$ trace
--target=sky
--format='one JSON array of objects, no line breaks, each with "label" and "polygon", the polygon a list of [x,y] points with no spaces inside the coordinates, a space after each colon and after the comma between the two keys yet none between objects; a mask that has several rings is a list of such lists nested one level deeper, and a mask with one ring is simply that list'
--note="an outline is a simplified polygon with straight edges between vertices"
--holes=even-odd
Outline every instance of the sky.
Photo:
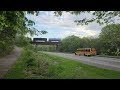
[{"label": "sky", "polygon": [[[34,35],[34,36],[30,38],[64,38],[71,35],[74,35],[82,38],[83,37],[88,37],[90,36],[97,37],[101,31],[101,30],[103,26],[99,26],[99,24],[95,23],[95,22],[88,25],[82,25],[84,26],[78,25],[73,21],[77,20],[85,18],[85,17],[88,18],[92,17],[91,15],[87,13],[76,16],[77,15],[73,15],[69,13],[63,12],[63,15],[58,17],[54,15],[53,11],[41,11],[38,16],[32,15],[28,15],[27,13],[26,17],[29,19],[34,21],[35,23],[35,25],[33,27],[39,30],[39,31],[44,30],[45,30],[49,33],[42,35],[37,35],[39,36]],[[29,35],[28,36],[29,38]]]}]

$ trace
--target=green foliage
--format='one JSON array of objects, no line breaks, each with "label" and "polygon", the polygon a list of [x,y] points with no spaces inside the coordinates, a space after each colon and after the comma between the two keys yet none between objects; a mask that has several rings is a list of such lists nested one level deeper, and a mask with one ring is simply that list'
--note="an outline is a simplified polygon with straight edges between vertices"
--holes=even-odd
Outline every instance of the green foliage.
[{"label": "green foliage", "polygon": [[24,58],[26,66],[28,67],[36,65],[34,56],[35,56],[31,50],[25,49],[25,54],[24,52],[25,56]]},{"label": "green foliage", "polygon": [[[16,31],[15,30],[11,30],[12,29],[10,28],[5,28],[5,30],[0,31],[0,56],[3,56],[10,53],[11,52],[13,48],[14,42],[15,37],[14,36]],[[9,30],[10,30],[12,31],[10,33]]]},{"label": "green foliage", "polygon": [[55,51],[56,51],[56,45],[38,45],[36,49],[38,51],[52,51],[50,52]]},{"label": "green foliage", "polygon": [[[120,11],[65,11],[74,15],[80,15],[86,13],[87,13],[91,14],[91,18],[87,18],[87,17],[84,18],[79,20],[75,20],[75,21],[77,24],[78,25],[88,25],[90,23],[95,22],[101,25],[106,24],[116,23],[115,22],[115,21],[120,19],[117,18],[116,20],[115,17],[120,17]],[[61,16],[63,12],[64,11],[56,11],[53,13],[57,16]]]},{"label": "green foliage", "polygon": [[101,48],[100,42],[99,38],[87,37],[80,38],[75,36],[69,36],[65,38],[62,40],[60,47],[59,45],[59,50],[63,52],[74,52],[77,50],[75,49],[82,48],[96,48],[97,52],[97,54],[100,54]]},{"label": "green foliage", "polygon": [[[0,52],[4,52],[5,54],[10,52],[12,51],[12,47],[13,47],[16,35],[17,34],[23,35],[20,37],[22,38],[17,40],[21,40],[20,41],[15,40],[17,41],[17,45],[22,39],[23,40],[21,44],[21,45],[25,45],[25,46],[29,43],[26,41],[28,41],[25,37],[24,39],[24,35],[25,35],[29,33],[31,35],[37,34],[35,33],[38,32],[41,34],[46,34],[47,32],[43,30],[41,31],[39,31],[31,26],[35,25],[35,22],[31,20],[29,20],[26,18],[26,14],[38,15],[39,12],[37,11],[0,11]],[[4,55],[2,54],[4,53],[0,53],[0,56]],[[4,42],[4,46],[3,44]]]},{"label": "green foliage", "polygon": [[31,72],[31,74],[38,76],[40,75],[43,76],[48,74],[48,68],[49,64],[48,61],[43,58],[41,58],[42,56],[38,54],[40,53],[34,52],[31,48],[30,50],[31,47],[30,45],[30,47],[26,47],[25,50],[24,56],[25,54],[24,58],[24,62],[26,67],[26,74],[30,72]]},{"label": "green foliage", "polygon": [[48,75],[48,70],[49,62],[47,60],[43,59],[42,59],[38,57],[37,59],[38,63],[37,69],[34,73],[34,70],[33,73],[37,74],[35,75],[40,75],[44,76]]},{"label": "green foliage", "polygon": [[73,52],[78,48],[80,47],[80,38],[73,35],[71,36],[69,36],[63,39],[59,47],[59,50],[65,52]]},{"label": "green foliage", "polygon": [[15,42],[16,45],[21,47],[25,47],[29,45],[30,45],[30,43],[31,39],[27,37],[26,37],[23,35],[16,35]]},{"label": "green foliage", "polygon": [[120,48],[120,34],[119,36],[120,30],[120,24],[112,24],[107,26],[106,25],[103,29],[102,27],[102,31],[99,36],[100,40],[101,43],[103,47],[102,47],[105,52],[106,50],[106,53],[110,54],[112,54],[108,52],[116,52],[118,48],[119,50]]},{"label": "green foliage", "polygon": [[[26,67],[24,63],[25,59],[22,57],[25,57],[25,52],[27,51],[23,50],[22,51],[21,55],[16,62],[11,68],[8,72],[4,77],[6,79],[119,79],[120,77],[120,72],[109,70],[98,68],[84,64],[83,64],[79,62],[64,58],[62,58],[57,56],[49,55],[41,53],[35,53],[39,56],[36,58],[40,60],[40,69],[39,67],[38,69],[38,65],[27,68],[27,70],[25,69]],[[44,66],[41,67],[41,65],[42,65]],[[46,64],[49,63],[49,65]]]},{"label": "green foliage", "polygon": [[110,55],[114,56],[118,56],[116,55],[120,56],[120,52],[111,52]]},{"label": "green foliage", "polygon": [[[102,27],[102,32],[100,34],[98,38],[89,37],[85,37],[81,38],[73,36],[69,36],[62,40],[61,44],[59,48],[60,51],[67,52],[73,52],[78,48],[96,48],[97,54],[113,55],[119,55],[119,51],[117,52],[117,50],[120,50],[120,34],[119,36],[120,30],[120,24],[111,24],[109,25],[108,25],[103,28]],[[118,53],[118,54],[114,54],[111,52],[114,52]]]},{"label": "green foliage", "polygon": [[1,11],[0,14],[1,25],[0,29],[1,31],[5,29],[6,28],[11,28],[11,30],[14,30],[19,31],[17,30],[21,31],[22,34],[25,34],[27,32],[28,28],[27,26],[33,26],[31,25],[36,24],[32,21],[27,19],[25,15],[28,13],[29,14],[36,14],[39,12],[35,11]]},{"label": "green foliage", "polygon": [[11,68],[4,77],[4,78],[9,79],[22,79],[26,77],[25,70],[26,67],[25,66],[23,57],[26,56],[24,54],[24,50],[22,50],[21,55],[20,55],[15,63],[15,64],[12,65]]},{"label": "green foliage", "polygon": [[6,55],[10,53],[13,49],[13,46],[11,44],[13,43],[5,43],[4,41],[0,41],[0,55],[1,57]]},{"label": "green foliage", "polygon": [[48,76],[51,77],[58,77],[60,75],[58,74],[64,71],[64,68],[62,66],[58,65],[52,65],[54,66],[50,66],[49,71],[49,72]]}]

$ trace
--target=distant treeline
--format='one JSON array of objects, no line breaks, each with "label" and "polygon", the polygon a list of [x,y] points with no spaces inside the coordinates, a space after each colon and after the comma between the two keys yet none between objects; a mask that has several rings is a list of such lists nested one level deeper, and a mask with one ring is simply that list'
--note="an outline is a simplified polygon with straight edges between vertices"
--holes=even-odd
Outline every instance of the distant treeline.
[{"label": "distant treeline", "polygon": [[[73,35],[71,36],[69,36],[65,38],[61,41],[61,43],[58,48],[58,51],[63,52],[69,52],[74,53],[77,48],[96,48],[97,54],[112,55],[120,55],[119,48],[120,50],[120,24],[112,24],[107,26],[106,26],[103,28],[102,28],[101,32],[98,37],[94,38],[96,37],[85,37],[81,38]],[[38,47],[39,50],[51,51],[55,51],[56,47],[54,46],[41,46],[43,45],[39,46]]]},{"label": "distant treeline", "polygon": [[119,48],[120,50],[120,24],[113,24],[106,26],[103,28],[102,28],[101,32],[97,38],[91,37],[86,37],[80,38],[76,36],[72,35],[73,36],[69,36],[63,39],[62,42],[59,47],[59,51],[64,52],[73,52],[78,48],[96,48],[97,52],[97,54],[113,55],[120,55]]},{"label": "distant treeline", "polygon": [[[96,48],[97,54],[114,55],[120,55],[119,48],[120,50],[120,24],[112,24],[107,26],[106,26],[103,28],[102,28],[101,32],[98,37],[94,38],[96,37],[85,37],[81,38],[77,36],[71,35],[73,36],[69,36],[61,40],[61,42],[57,49],[57,51],[63,52],[67,52],[74,53],[77,48]],[[13,48],[13,45],[22,46],[20,47],[24,46],[28,46],[26,45],[30,44],[30,38],[28,38],[23,35],[19,34],[13,35],[15,37],[12,37],[8,31],[7,34],[8,32],[8,36],[4,37],[6,33],[4,35],[4,31],[3,33],[0,33],[0,37],[2,37],[0,41],[0,55],[5,55],[10,52]],[[34,45],[33,45],[36,50],[39,51],[56,51],[56,45],[37,45],[37,47]]]}]

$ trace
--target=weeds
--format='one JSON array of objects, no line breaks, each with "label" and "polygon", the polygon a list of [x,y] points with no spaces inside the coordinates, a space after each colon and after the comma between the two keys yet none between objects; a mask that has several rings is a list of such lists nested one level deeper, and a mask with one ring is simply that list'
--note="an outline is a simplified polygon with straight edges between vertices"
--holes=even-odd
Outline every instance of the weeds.
[{"label": "weeds", "polygon": [[107,78],[114,79],[119,79],[120,77],[120,72],[98,68],[84,64],[83,64],[79,62],[68,59],[55,56],[45,54],[32,51],[33,50],[28,50],[28,51],[24,49],[23,51],[22,49],[22,54],[17,61],[9,71],[7,75],[5,75],[5,78],[16,78],[16,79],[20,78],[31,79],[109,79]]}]

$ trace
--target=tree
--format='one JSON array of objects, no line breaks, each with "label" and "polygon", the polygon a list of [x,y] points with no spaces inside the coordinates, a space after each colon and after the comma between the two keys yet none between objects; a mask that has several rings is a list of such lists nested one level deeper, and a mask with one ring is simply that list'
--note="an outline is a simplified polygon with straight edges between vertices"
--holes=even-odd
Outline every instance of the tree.
[{"label": "tree", "polygon": [[[116,21],[116,20],[120,20],[119,17],[120,19],[120,11],[67,11],[65,12],[70,13],[76,15],[81,15],[79,14],[87,13],[91,14],[91,18],[88,18],[86,17],[80,20],[76,20],[74,21],[78,24],[76,25],[88,25],[89,23],[96,22],[101,25],[103,25],[103,24],[108,26],[112,24],[115,25]],[[101,39],[103,38],[101,34],[100,37],[100,38],[92,39],[92,40],[91,42],[88,38],[85,38],[81,39],[82,45],[81,47],[90,47],[95,45],[95,46],[97,49],[99,53],[106,53],[106,48],[109,53],[110,51],[111,50],[115,48],[117,48],[117,51],[119,51],[119,45],[120,47],[119,43],[120,39],[119,41],[119,34],[115,33],[118,35],[116,36],[113,35],[113,37],[110,42],[109,40],[110,40],[108,37],[108,41],[104,39]],[[54,12],[56,16],[61,16],[63,13],[63,11],[56,11]],[[119,29],[118,27],[119,27],[119,25],[117,26],[111,26],[112,29],[112,27]],[[92,43],[93,40],[94,41],[97,43]],[[109,30],[106,31],[109,32]],[[110,31],[112,34],[111,30]],[[119,31],[120,31],[120,30],[117,30]],[[120,32],[117,32],[119,33],[120,33]]]},{"label": "tree", "polygon": [[82,37],[84,38],[81,38],[80,43],[81,41],[81,47],[83,48],[87,48],[91,47],[90,42],[91,41],[90,38],[86,37]]},{"label": "tree", "polygon": [[15,38],[15,45],[23,47],[28,46],[30,44],[31,38],[25,37],[24,35],[18,34],[17,34]]},{"label": "tree", "polygon": [[28,33],[31,35],[36,34],[36,32],[38,32],[42,34],[48,33],[45,31],[39,31],[36,29],[32,27],[32,26],[36,23],[31,20],[29,20],[26,18],[26,14],[33,14],[38,15],[39,12],[37,11],[0,11],[0,52],[1,50],[0,55],[3,51],[5,54],[4,54],[5,56],[6,52],[11,51],[12,48],[10,47],[13,47],[14,44],[14,40],[17,33],[24,35]]},{"label": "tree", "polygon": [[68,52],[73,52],[78,48],[80,47],[80,38],[76,36],[72,35],[73,36],[69,36],[63,39],[60,46],[59,47],[60,52],[61,51]]},{"label": "tree", "polygon": [[[74,21],[78,24],[76,25],[87,25],[92,22],[96,22],[101,25],[104,24],[108,24],[115,23],[115,20],[119,20],[119,18],[114,19],[116,18],[114,17],[120,17],[120,11],[65,11],[67,12],[75,15],[79,15],[83,13],[88,13],[92,15],[92,17],[88,19],[87,17],[80,20],[76,20]],[[54,12],[56,16],[61,16],[63,12],[64,11],[56,11]]]},{"label": "tree", "polygon": [[76,49],[81,48],[96,48],[97,54],[101,54],[101,50],[102,46],[99,38],[90,37],[86,37],[80,38],[76,36],[72,35],[73,36],[69,36],[65,38],[61,41],[61,46],[60,44],[59,49],[60,51],[69,52],[74,52]]},{"label": "tree", "polygon": [[99,37],[101,41],[101,43],[103,43],[105,48],[109,50],[107,51],[112,50],[117,50],[115,51],[119,52],[120,46],[120,24],[110,24],[112,25],[108,25],[103,28],[102,27],[102,31],[99,36]]},{"label": "tree", "polygon": [[0,31],[4,30],[6,28],[11,28],[11,30],[15,30],[18,31],[23,34],[30,33],[31,34],[36,31],[39,31],[37,29],[30,27],[36,24],[35,23],[35,22],[31,20],[28,20],[26,16],[26,14],[29,14],[38,15],[39,11],[0,11],[0,24],[1,22],[0,27]]}]

